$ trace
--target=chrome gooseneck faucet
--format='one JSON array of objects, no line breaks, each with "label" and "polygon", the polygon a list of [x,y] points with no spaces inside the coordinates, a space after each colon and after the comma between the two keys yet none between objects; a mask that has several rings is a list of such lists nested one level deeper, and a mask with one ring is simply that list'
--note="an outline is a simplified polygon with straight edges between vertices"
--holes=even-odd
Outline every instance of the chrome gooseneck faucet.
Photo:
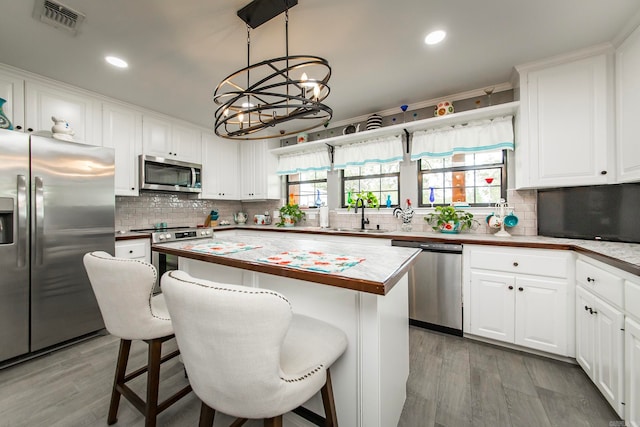
[{"label": "chrome gooseneck faucet", "polygon": [[361,216],[362,214],[361,221],[361,230],[365,230],[365,225],[369,224],[369,220],[365,218],[364,212],[365,208],[365,200],[360,198],[357,198],[355,205],[355,212],[357,215],[358,209],[358,205],[360,201],[361,211]]}]

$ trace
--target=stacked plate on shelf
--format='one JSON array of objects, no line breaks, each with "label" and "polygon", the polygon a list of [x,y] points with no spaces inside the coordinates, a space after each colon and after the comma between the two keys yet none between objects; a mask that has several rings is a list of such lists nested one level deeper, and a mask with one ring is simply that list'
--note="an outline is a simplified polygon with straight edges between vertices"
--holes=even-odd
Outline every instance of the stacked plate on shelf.
[{"label": "stacked plate on shelf", "polygon": [[380,128],[382,125],[382,120],[383,120],[381,116],[377,114],[373,114],[367,119],[366,130],[371,130]]}]

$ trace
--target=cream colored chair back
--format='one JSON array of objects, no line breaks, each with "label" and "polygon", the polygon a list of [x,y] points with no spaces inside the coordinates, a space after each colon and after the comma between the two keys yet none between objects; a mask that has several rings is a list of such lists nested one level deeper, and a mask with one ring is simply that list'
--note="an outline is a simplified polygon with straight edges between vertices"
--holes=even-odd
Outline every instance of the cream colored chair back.
[{"label": "cream colored chair back", "polygon": [[152,293],[157,276],[155,266],[139,260],[116,258],[105,252],[99,251],[85,254],[83,261],[105,323],[106,328],[111,334],[120,338],[129,340],[138,339],[152,339],[170,335],[174,332],[163,296],[159,295],[154,297]]},{"label": "cream colored chair back", "polygon": [[306,369],[297,376],[285,375],[281,369],[281,349],[293,316],[289,301],[279,293],[269,290],[213,282],[194,278],[181,271],[171,271],[162,276],[162,287],[173,322],[177,341],[194,392],[211,407],[230,415],[246,418],[266,418],[287,412],[308,399],[322,387],[326,380],[326,372],[321,365],[311,370]]}]

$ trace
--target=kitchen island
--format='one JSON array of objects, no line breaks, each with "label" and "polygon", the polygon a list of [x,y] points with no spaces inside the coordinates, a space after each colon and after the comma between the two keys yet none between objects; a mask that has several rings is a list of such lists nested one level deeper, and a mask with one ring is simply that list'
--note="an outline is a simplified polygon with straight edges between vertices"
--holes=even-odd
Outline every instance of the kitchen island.
[{"label": "kitchen island", "polygon": [[[295,312],[321,319],[342,329],[348,337],[348,347],[345,353],[331,368],[335,399],[339,423],[344,426],[381,427],[397,425],[406,397],[406,383],[409,371],[408,315],[408,271],[419,253],[417,249],[313,241],[285,234],[284,238],[250,238],[246,236],[226,236],[217,239],[155,244],[152,250],[178,256],[180,269],[196,277],[214,281],[270,289],[280,292],[289,299]],[[316,414],[323,414],[321,398],[317,395],[303,406]],[[289,413],[285,418],[285,425],[311,425],[302,418]]]}]

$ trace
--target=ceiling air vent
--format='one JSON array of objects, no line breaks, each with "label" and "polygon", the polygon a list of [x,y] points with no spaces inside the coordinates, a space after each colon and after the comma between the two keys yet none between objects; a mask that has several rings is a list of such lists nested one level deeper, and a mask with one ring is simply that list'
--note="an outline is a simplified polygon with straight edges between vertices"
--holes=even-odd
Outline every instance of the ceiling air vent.
[{"label": "ceiling air vent", "polygon": [[59,3],[49,0],[36,0],[33,13],[34,18],[60,29],[65,29],[74,35],[76,34],[81,23],[84,19],[85,15]]}]

